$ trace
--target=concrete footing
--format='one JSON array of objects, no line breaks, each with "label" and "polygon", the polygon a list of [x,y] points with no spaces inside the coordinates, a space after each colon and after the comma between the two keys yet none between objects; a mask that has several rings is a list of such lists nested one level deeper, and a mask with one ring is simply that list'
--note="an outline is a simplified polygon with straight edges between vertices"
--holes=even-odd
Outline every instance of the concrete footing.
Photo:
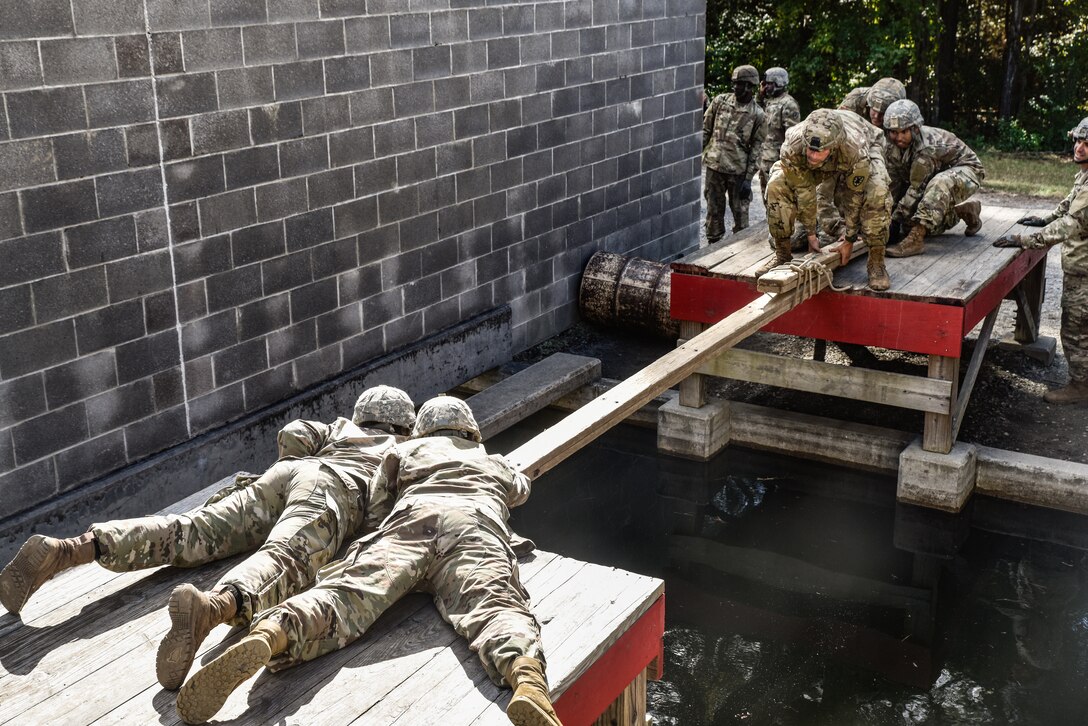
[{"label": "concrete footing", "polygon": [[1048,336],[1039,336],[1035,342],[1028,344],[1021,344],[1011,337],[1000,341],[998,345],[999,349],[1006,351],[1020,352],[1035,360],[1040,362],[1045,366],[1049,366],[1054,360],[1057,342],[1055,338]]},{"label": "concrete footing", "polygon": [[977,448],[973,445],[960,442],[955,443],[948,454],[927,451],[923,449],[919,438],[900,453],[897,492],[897,499],[903,502],[955,512],[961,509],[969,497],[975,485],[977,462]]},{"label": "concrete footing", "polygon": [[658,409],[657,436],[658,449],[669,454],[704,461],[714,456],[729,443],[730,435],[729,413],[730,405],[729,401],[710,399],[701,409],[681,405],[678,399],[672,399]]}]

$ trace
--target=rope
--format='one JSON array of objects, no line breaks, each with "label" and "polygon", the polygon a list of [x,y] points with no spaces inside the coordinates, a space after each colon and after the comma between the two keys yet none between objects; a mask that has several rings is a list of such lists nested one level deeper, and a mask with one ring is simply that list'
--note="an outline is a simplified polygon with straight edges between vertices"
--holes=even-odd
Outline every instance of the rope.
[{"label": "rope", "polygon": [[780,266],[785,267],[798,275],[798,284],[793,291],[793,302],[794,306],[798,305],[813,296],[821,290],[820,279],[826,280],[826,287],[838,292],[848,290],[848,286],[839,287],[834,284],[832,270],[815,258],[814,253],[810,253],[805,257]]}]

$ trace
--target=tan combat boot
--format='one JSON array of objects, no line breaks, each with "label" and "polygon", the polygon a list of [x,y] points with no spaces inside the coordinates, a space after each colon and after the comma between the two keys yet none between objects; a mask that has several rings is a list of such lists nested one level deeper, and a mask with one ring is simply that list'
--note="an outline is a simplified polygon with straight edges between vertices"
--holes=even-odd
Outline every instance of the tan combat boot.
[{"label": "tan combat boot", "polygon": [[1043,397],[1046,402],[1059,405],[1071,404],[1088,401],[1088,383],[1072,382],[1061,388],[1046,392]]},{"label": "tan combat boot", "polygon": [[523,656],[514,660],[506,679],[515,691],[507,708],[507,714],[514,726],[562,726],[551,702],[542,662],[534,658]]},{"label": "tan combat boot", "polygon": [[966,223],[965,236],[973,236],[977,234],[982,225],[982,221],[980,217],[981,209],[981,205],[979,201],[975,200],[970,200],[955,206],[955,211],[959,218]]},{"label": "tan combat boot", "polygon": [[270,662],[273,656],[286,651],[288,644],[287,634],[278,623],[268,620],[262,620],[243,638],[197,672],[182,686],[177,699],[176,710],[180,718],[187,724],[202,724],[212,718],[222,707],[229,696],[239,685],[247,680]]},{"label": "tan combat boot", "polygon": [[174,690],[181,686],[203,641],[215,626],[228,622],[237,613],[237,603],[231,590],[204,593],[190,584],[182,584],[175,588],[171,594],[168,607],[171,623],[171,628],[160,644],[157,654],[156,671],[158,680],[164,688]]},{"label": "tan combat boot", "polygon": [[91,562],[95,559],[94,534],[88,532],[74,538],[58,539],[41,535],[34,535],[27,540],[9,564],[0,573],[0,603],[11,613],[18,614],[32,594],[55,575],[74,566]]},{"label": "tan combat boot", "polygon": [[867,268],[868,280],[868,285],[871,290],[878,291],[886,291],[890,286],[890,279],[885,266],[885,245],[873,246],[868,248],[868,254]]},{"label": "tan combat boot", "polygon": [[924,239],[926,235],[926,231],[925,227],[919,224],[914,226],[903,240],[899,243],[886,248],[886,254],[888,257],[899,258],[917,255],[922,253],[924,249]]},{"label": "tan combat boot", "polygon": [[775,267],[783,264],[787,264],[792,260],[791,239],[787,237],[779,239],[777,238],[773,239],[772,244],[775,256],[759,267],[754,273],[757,278],[765,274]]}]

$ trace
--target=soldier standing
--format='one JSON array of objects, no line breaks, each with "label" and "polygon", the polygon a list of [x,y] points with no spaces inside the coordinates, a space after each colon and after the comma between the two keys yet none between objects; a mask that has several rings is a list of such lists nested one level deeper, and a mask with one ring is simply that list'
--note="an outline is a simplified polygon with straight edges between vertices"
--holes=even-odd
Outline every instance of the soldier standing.
[{"label": "soldier standing", "polygon": [[705,189],[707,212],[705,226],[708,243],[714,244],[725,235],[724,220],[727,203],[732,212],[734,223],[733,234],[748,226],[748,211],[752,196],[751,183],[759,162],[763,142],[767,132],[766,116],[755,100],[755,90],[759,83],[758,71],[751,65],[742,65],[735,68],[732,75],[734,93],[717,95],[709,105],[703,119],[703,164],[706,170]]},{"label": "soldier standing", "polygon": [[198,672],[181,688],[176,711],[186,723],[202,723],[213,717],[236,687],[267,665],[275,671],[334,651],[360,638],[390,605],[420,587],[431,593],[441,616],[470,643],[493,682],[515,689],[506,713],[517,726],[561,726],[550,701],[538,621],[528,608],[528,596],[519,579],[516,555],[532,549],[532,543],[515,536],[508,526],[509,508],[523,503],[530,494],[530,481],[500,456],[488,454],[480,442],[480,431],[466,403],[443,395],[422,405],[410,440],[394,447],[383,459],[374,483],[397,495],[393,510],[378,531],[355,542],[342,560],[323,569],[314,588],[260,614],[251,632]]},{"label": "soldier standing", "polygon": [[798,102],[787,92],[788,74],[784,68],[774,67],[766,70],[760,89],[763,106],[767,121],[767,133],[762,148],[759,164],[759,174],[762,197],[765,203],[767,185],[771,166],[780,158],[780,153],[786,130],[800,122],[800,114]]},{"label": "soldier standing", "polygon": [[820,251],[817,233],[817,188],[824,184],[831,192],[834,204],[844,221],[844,230],[838,241],[838,250],[846,263],[851,242],[860,234],[868,248],[868,284],[872,290],[887,290],[890,282],[884,263],[890,212],[887,176],[879,146],[866,123],[849,111],[820,109],[811,113],[804,122],[787,130],[780,160],[771,169],[767,198],[767,217],[776,257],[760,273],[792,260],[790,237],[798,217],[804,228],[810,251]]},{"label": "soldier standing", "polygon": [[887,137],[884,148],[894,206],[891,220],[898,228],[909,231],[903,240],[887,249],[888,257],[907,257],[923,253],[925,236],[940,234],[962,221],[966,223],[965,236],[975,236],[981,227],[980,202],[968,199],[978,191],[985,174],[978,156],[962,141],[952,133],[942,129],[923,125],[923,118],[917,105],[912,100],[897,100],[887,108],[883,121]]},{"label": "soldier standing", "polygon": [[1073,143],[1073,161],[1080,167],[1071,192],[1053,211],[1044,216],[1026,216],[1017,221],[1027,226],[1042,227],[1039,231],[1024,235],[1016,234],[998,239],[993,245],[1000,247],[1045,248],[1062,243],[1063,292],[1062,297],[1061,339],[1069,370],[1069,382],[1066,386],[1044,393],[1044,399],[1050,404],[1068,404],[1088,401],[1088,116],[1070,132]]},{"label": "soldier standing", "polygon": [[33,535],[0,575],[0,603],[16,614],[39,587],[61,571],[94,561],[115,573],[166,565],[194,567],[257,548],[256,552],[229,570],[208,593],[186,583],[175,588],[168,601],[172,627],[160,645],[156,664],[158,680],[166,688],[179,688],[204,638],[218,624],[247,625],[257,613],[312,585],[318,570],[333,558],[340,546],[366,528],[373,529],[391,509],[385,489],[372,486],[373,476],[385,453],[408,434],[415,421],[414,406],[406,393],[393,387],[380,386],[366,390],[357,401],[351,421],[339,417],[333,424],[296,420],[282,429],[277,436],[280,458],[260,477],[243,477],[216,494],[202,507],[183,515],[153,516],[95,524],[81,537],[62,539]]}]

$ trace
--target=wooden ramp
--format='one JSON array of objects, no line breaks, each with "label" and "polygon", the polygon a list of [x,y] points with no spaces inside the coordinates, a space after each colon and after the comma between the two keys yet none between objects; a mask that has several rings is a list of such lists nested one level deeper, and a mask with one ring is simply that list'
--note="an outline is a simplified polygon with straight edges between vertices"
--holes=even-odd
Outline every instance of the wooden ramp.
[{"label": "wooden ramp", "polygon": [[[235,560],[193,570],[170,568],[116,575],[93,564],[76,568],[47,583],[24,608],[22,619],[0,612],[0,724],[179,724],[174,711],[175,692],[163,690],[155,680],[155,649],[170,625],[164,606],[173,587],[186,581],[208,588]],[[335,653],[275,674],[264,671],[234,693],[214,722],[238,723],[418,725],[509,724],[504,711],[511,691],[493,686],[469,647],[441,619],[427,595],[412,595],[383,615],[366,637]],[[662,581],[539,551],[521,562],[522,577],[542,626],[550,682],[560,715],[569,726],[592,723],[632,682],[644,689],[646,668],[659,666],[664,619]],[[206,662],[241,634],[222,625],[207,638],[197,662]],[[166,510],[180,513],[198,505],[218,488],[218,483]]]}]

